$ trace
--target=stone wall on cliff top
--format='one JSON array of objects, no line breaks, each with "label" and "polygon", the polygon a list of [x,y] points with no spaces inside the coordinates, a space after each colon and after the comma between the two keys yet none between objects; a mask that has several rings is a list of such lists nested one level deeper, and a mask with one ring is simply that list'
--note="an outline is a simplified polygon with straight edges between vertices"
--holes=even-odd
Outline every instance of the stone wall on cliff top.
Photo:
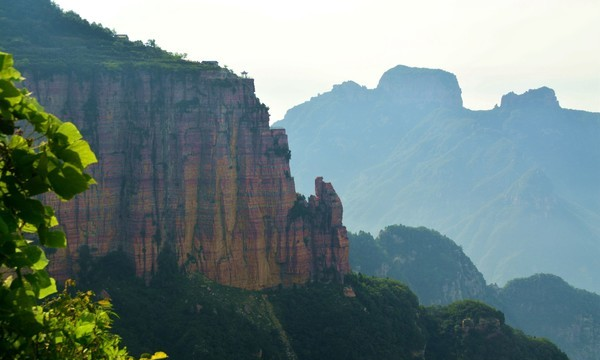
[{"label": "stone wall on cliff top", "polygon": [[[287,137],[283,129],[269,129],[268,110],[256,97],[253,80],[239,77],[223,69],[175,72],[139,70],[117,72],[100,72],[83,76],[76,73],[39,76],[30,73],[25,84],[48,110],[64,120],[75,122],[98,156],[99,163],[91,168],[98,185],[68,203],[52,202],[59,209],[59,220],[67,234],[69,246],[54,255],[50,272],[61,280],[76,273],[78,249],[86,244],[94,256],[101,256],[115,250],[123,250],[135,260],[137,274],[147,279],[157,271],[157,257],[166,248],[175,253],[179,264],[189,272],[201,272],[223,284],[250,289],[257,289],[332,278],[340,279],[348,270],[348,240],[342,222],[342,206],[331,185],[317,178],[316,194],[306,201],[297,197],[294,181],[290,173]],[[289,213],[294,206],[303,209],[299,217]]]}]

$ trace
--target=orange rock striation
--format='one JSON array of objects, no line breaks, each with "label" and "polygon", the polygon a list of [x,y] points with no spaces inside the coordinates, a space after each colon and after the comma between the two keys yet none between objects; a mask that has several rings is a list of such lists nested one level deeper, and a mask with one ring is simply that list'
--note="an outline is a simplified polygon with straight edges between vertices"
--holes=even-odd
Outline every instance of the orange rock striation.
[{"label": "orange rock striation", "polygon": [[46,108],[66,121],[75,122],[98,156],[99,162],[91,172],[99,184],[69,203],[52,202],[59,209],[59,220],[68,236],[69,248],[55,254],[50,271],[59,279],[76,274],[78,249],[86,244],[94,256],[101,256],[115,250],[123,250],[134,259],[137,274],[147,279],[157,271],[157,258],[165,248],[175,253],[179,265],[189,272],[200,272],[223,284],[250,289],[258,289],[311,281],[341,280],[349,270],[347,229],[342,225],[342,205],[332,186],[318,177],[315,183],[316,194],[307,201],[296,193],[289,166],[290,153],[284,129],[269,129],[268,108],[256,98],[253,79],[241,78],[224,69],[167,72],[137,69],[129,71],[59,74],[43,77],[30,74],[26,85]]}]

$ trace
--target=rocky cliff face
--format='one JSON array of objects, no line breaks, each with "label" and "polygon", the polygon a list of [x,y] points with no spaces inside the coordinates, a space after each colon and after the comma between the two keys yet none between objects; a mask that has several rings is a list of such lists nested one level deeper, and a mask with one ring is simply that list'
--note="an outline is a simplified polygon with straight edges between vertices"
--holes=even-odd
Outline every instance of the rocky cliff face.
[{"label": "rocky cliff face", "polygon": [[46,108],[66,121],[74,121],[92,146],[100,161],[92,170],[98,185],[72,202],[55,204],[69,241],[69,249],[54,256],[51,272],[60,279],[77,272],[77,249],[86,244],[96,257],[114,250],[123,250],[135,260],[137,274],[149,279],[157,270],[157,260],[161,252],[167,249],[175,253],[179,265],[190,271],[201,272],[223,284],[252,289],[256,289],[328,278],[341,278],[349,269],[346,231],[341,222],[342,206],[331,185],[316,179],[316,194],[307,202],[297,197],[289,166],[290,151],[284,129],[269,129],[268,110],[255,96],[253,79],[239,78],[223,68],[171,71],[139,70],[95,73],[84,76],[76,73],[39,76],[31,72],[25,84]]}]

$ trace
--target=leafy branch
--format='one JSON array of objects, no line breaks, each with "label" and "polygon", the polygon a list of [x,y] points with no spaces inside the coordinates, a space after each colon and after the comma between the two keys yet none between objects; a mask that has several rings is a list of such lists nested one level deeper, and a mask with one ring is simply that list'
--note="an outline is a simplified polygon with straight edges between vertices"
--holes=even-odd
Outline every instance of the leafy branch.
[{"label": "leafy branch", "polygon": [[[91,291],[71,298],[66,291],[55,299],[40,305],[39,301],[57,292],[56,282],[45,270],[49,262],[42,248],[63,248],[67,246],[65,233],[55,228],[59,224],[52,207],[43,204],[38,198],[44,194],[54,194],[64,201],[70,200],[96,182],[85,170],[88,166],[97,162],[95,155],[74,124],[62,121],[45,111],[26,89],[16,87],[14,83],[22,81],[21,74],[14,68],[12,55],[0,52],[0,274],[2,282],[0,289],[0,355],[13,359],[58,359],[67,358],[90,359],[129,359],[125,349],[119,349],[120,337],[108,332],[111,322],[109,304],[91,302]],[[166,358],[165,353],[158,353],[149,358],[157,359]],[[23,129],[30,135],[25,137]]]}]

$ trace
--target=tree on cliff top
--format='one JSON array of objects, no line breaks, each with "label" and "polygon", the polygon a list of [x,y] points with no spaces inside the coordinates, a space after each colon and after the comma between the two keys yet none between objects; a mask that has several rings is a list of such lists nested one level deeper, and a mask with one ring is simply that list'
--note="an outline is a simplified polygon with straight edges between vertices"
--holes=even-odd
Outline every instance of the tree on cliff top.
[{"label": "tree on cliff top", "polygon": [[[120,337],[109,332],[112,321],[111,302],[105,301],[94,302],[92,292],[80,293],[72,297],[67,289],[57,296],[43,303],[39,301],[57,292],[55,281],[45,269],[49,262],[43,248],[62,248],[66,246],[66,237],[62,231],[54,229],[58,224],[52,208],[44,204],[35,197],[47,193],[54,194],[65,201],[82,192],[95,182],[84,170],[98,160],[73,123],[61,121],[45,111],[26,90],[17,88],[14,83],[22,80],[20,73],[14,68],[12,55],[0,52],[0,277],[2,281],[0,288],[0,359],[129,359],[126,349],[119,347]],[[151,358],[158,359],[167,357],[164,353],[157,353]]]}]

